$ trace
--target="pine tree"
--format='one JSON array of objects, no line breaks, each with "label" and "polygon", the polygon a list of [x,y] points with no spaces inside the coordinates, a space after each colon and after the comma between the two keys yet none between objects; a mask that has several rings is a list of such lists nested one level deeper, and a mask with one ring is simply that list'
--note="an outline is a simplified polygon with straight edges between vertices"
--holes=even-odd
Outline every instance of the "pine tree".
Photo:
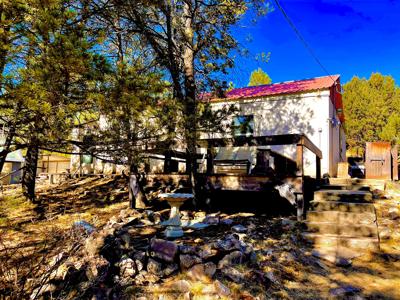
[{"label": "pine tree", "polygon": [[125,25],[140,38],[144,45],[150,49],[159,67],[166,71],[172,85],[173,95],[178,102],[182,121],[176,125],[182,132],[186,146],[188,159],[187,171],[190,175],[192,185],[194,188],[197,167],[196,156],[196,142],[200,133],[198,121],[200,119],[198,113],[205,110],[200,108],[196,97],[203,92],[203,88],[215,85],[218,80],[218,75],[226,72],[235,63],[230,53],[239,46],[231,32],[231,26],[236,24],[251,6],[261,12],[265,12],[264,0],[244,1],[201,1],[197,0],[183,1],[155,1],[141,0],[136,2],[122,1],[108,1],[101,9],[104,14],[108,11],[119,14],[126,21]]},{"label": "pine tree", "polygon": [[25,117],[25,124],[17,133],[19,139],[26,144],[27,150],[25,168],[22,181],[24,195],[31,200],[35,200],[35,187],[36,167],[40,149],[58,149],[65,145],[74,126],[76,117],[80,111],[91,110],[96,93],[94,88],[96,81],[102,78],[103,60],[91,51],[92,46],[86,36],[84,23],[78,21],[77,10],[69,6],[71,1],[56,0],[46,1],[30,1],[30,13],[31,17],[26,24],[25,37],[27,41],[25,49],[26,53],[25,67],[20,70],[20,81],[12,92],[18,107],[23,108]]},{"label": "pine tree", "polygon": [[255,70],[251,73],[248,86],[257,86],[262,85],[271,84],[272,81],[268,74],[264,72],[261,68],[257,68],[259,69]]},{"label": "pine tree", "polygon": [[[349,150],[360,155],[364,152],[366,142],[371,142],[380,140],[383,138],[390,140],[395,137],[389,135],[388,120],[392,115],[398,115],[400,110],[400,90],[396,85],[394,79],[390,76],[384,76],[379,73],[372,73],[369,79],[354,77],[348,82],[344,86],[343,103],[344,101],[344,111],[346,119],[346,137]],[[385,127],[385,134],[382,135]],[[391,122],[395,122],[394,118]]]}]

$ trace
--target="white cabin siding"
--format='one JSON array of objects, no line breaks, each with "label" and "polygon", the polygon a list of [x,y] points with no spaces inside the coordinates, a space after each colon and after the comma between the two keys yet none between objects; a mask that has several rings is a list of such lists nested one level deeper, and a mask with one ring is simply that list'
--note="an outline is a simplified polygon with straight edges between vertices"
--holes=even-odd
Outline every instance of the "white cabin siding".
[{"label": "white cabin siding", "polygon": [[[343,142],[344,134],[341,141],[339,135],[339,126],[333,126],[331,121],[333,117],[338,119],[330,97],[330,93],[328,89],[326,90],[297,94],[281,95],[255,99],[247,99],[231,101],[223,101],[212,104],[214,109],[218,109],[225,105],[234,105],[239,111],[240,115],[254,115],[254,136],[274,135],[285,134],[304,134],[322,151],[323,157],[321,161],[321,174],[328,173],[332,176],[336,176],[337,162],[342,160],[340,151],[344,144]],[[305,160],[305,175],[315,176],[316,168],[315,155],[306,149],[304,156]],[[295,145],[289,145],[287,146],[272,146],[271,149],[279,152],[290,158],[295,159],[296,155],[296,149]],[[213,133],[212,137],[216,138],[221,136]],[[226,121],[231,123],[231,120]]]}]

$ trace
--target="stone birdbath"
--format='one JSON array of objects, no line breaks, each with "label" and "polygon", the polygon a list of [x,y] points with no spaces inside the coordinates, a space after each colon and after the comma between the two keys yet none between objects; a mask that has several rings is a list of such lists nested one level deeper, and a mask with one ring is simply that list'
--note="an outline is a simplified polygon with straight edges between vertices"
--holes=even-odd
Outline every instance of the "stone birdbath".
[{"label": "stone birdbath", "polygon": [[161,225],[167,226],[165,233],[166,238],[173,238],[182,237],[183,233],[180,213],[179,209],[184,202],[189,199],[193,199],[193,194],[185,193],[164,193],[159,195],[159,198],[168,202],[171,207],[170,216],[169,220],[162,222]]}]

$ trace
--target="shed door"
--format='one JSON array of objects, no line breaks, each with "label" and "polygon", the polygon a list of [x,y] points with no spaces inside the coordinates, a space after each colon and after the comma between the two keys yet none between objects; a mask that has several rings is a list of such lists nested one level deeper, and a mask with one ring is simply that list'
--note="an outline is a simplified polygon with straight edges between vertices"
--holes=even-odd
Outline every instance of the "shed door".
[{"label": "shed door", "polygon": [[367,142],[366,145],[366,157],[365,166],[366,178],[373,179],[386,179],[391,180],[391,146],[389,142]]}]

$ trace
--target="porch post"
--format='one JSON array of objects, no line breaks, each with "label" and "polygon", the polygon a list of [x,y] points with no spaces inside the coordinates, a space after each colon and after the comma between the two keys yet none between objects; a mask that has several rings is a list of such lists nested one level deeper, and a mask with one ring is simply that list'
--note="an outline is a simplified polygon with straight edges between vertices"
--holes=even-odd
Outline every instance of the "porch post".
[{"label": "porch post", "polygon": [[171,151],[168,151],[164,152],[164,174],[169,174],[170,172],[171,163],[171,159],[172,155],[171,156]]},{"label": "porch post", "polygon": [[298,222],[303,220],[304,210],[304,167],[303,163],[304,153],[304,149],[302,144],[297,144],[296,162],[297,166],[297,170],[296,175],[301,178],[301,190],[300,192],[296,194],[297,214],[297,218]]},{"label": "porch post", "polygon": [[206,171],[207,175],[209,175],[213,173],[213,150],[208,144],[207,149],[207,164]]},{"label": "porch post", "polygon": [[316,157],[316,179],[319,180],[321,179],[321,160],[317,155]]}]

